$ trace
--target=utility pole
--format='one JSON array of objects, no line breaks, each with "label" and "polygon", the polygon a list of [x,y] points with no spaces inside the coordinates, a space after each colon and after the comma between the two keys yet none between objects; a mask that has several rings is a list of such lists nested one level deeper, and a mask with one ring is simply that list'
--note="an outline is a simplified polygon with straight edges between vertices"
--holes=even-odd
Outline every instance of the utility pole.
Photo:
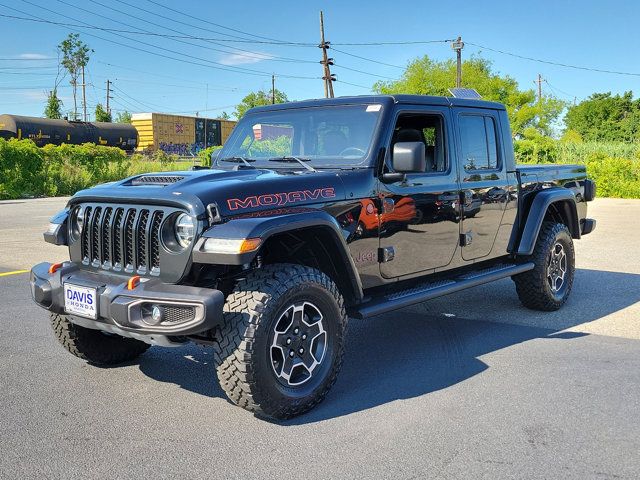
[{"label": "utility pole", "polygon": [[332,82],[336,80],[335,75],[332,75],[330,71],[330,65],[334,64],[332,58],[328,58],[327,51],[330,47],[330,42],[325,41],[323,12],[320,10],[320,28],[321,42],[319,46],[323,52],[323,58],[320,62],[323,66],[323,76],[322,78],[324,82],[325,98],[334,98],[333,86]]},{"label": "utility pole", "polygon": [[271,99],[271,103],[274,104],[275,104],[275,75],[272,74],[272,80]]},{"label": "utility pole", "polygon": [[86,98],[86,94],[85,69],[83,64],[82,67],[82,85],[83,107],[83,121],[86,122],[87,120],[87,111]]},{"label": "utility pole", "polygon": [[110,90],[111,82],[107,78],[106,83],[106,110],[109,115],[111,114],[110,105],[110,99],[114,98],[110,95]]},{"label": "utility pole", "polygon": [[457,88],[461,88],[462,84],[462,73],[461,56],[461,52],[464,47],[464,43],[462,41],[460,35],[456,40],[452,42],[451,47],[456,51],[457,63],[456,87]]},{"label": "utility pole", "polygon": [[537,97],[538,95],[538,104],[540,104],[542,100],[542,88],[541,86],[544,79],[543,79],[541,74],[538,74],[538,76],[537,80],[534,80],[534,83],[537,83],[537,88],[538,92]]}]

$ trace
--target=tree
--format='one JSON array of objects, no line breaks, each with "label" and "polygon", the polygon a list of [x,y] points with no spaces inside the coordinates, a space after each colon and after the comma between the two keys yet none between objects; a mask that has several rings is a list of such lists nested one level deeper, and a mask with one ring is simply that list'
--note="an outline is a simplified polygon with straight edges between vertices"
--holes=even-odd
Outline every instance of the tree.
[{"label": "tree", "polygon": [[77,120],[77,94],[78,78],[80,74],[89,61],[89,53],[93,51],[85,43],[81,41],[78,33],[70,33],[67,38],[60,43],[58,47],[62,54],[62,59],[61,64],[66,69],[70,76],[70,82],[73,88],[73,93],[74,107],[73,114],[74,120]]},{"label": "tree", "polygon": [[112,122],[112,117],[111,113],[106,111],[103,107],[99,102],[96,106],[95,111],[95,121],[100,122]]},{"label": "tree", "polygon": [[53,90],[49,92],[46,105],[44,112],[45,117],[51,119],[58,119],[62,118],[62,113],[61,109],[63,105],[63,103],[57,95],[57,89],[54,88]]},{"label": "tree", "polygon": [[230,115],[225,111],[223,111],[219,118],[224,120],[228,120],[230,119]]},{"label": "tree", "polygon": [[636,141],[640,139],[640,99],[633,100],[633,93],[629,91],[621,95],[612,96],[611,92],[601,93],[595,93],[578,104],[569,108],[565,117],[565,122],[567,129],[578,133],[584,141]]},{"label": "tree", "polygon": [[[235,117],[239,120],[250,108],[272,104],[272,98],[271,91],[265,91],[261,90],[256,92],[252,92],[245,96],[237,106],[234,113]],[[275,103],[284,103],[289,101],[285,93],[275,88]]]},{"label": "tree", "polygon": [[130,124],[132,120],[132,116],[127,110],[120,112],[116,115],[115,122],[116,123],[128,123]]},{"label": "tree", "polygon": [[[475,56],[462,62],[463,87],[474,88],[485,99],[505,104],[510,120],[513,136],[521,136],[527,127],[534,127],[542,134],[551,134],[551,124],[558,118],[564,107],[564,102],[552,97],[544,97],[541,102],[537,102],[534,90],[519,90],[516,80],[506,75],[502,76],[492,70],[491,61]],[[410,62],[399,80],[377,82],[373,87],[376,92],[383,94],[413,94],[450,96],[448,89],[455,85],[456,73],[456,64],[454,60],[436,61],[426,55]]]}]

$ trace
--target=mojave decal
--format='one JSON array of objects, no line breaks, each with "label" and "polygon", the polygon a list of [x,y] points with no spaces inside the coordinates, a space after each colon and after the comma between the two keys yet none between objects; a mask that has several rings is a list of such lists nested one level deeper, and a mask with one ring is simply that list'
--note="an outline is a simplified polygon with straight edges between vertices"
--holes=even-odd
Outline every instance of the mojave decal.
[{"label": "mojave decal", "polygon": [[335,198],[335,191],[333,187],[325,187],[323,188],[317,188],[313,190],[304,190],[281,193],[277,193],[249,196],[242,199],[236,198],[227,200],[228,205],[230,210],[244,209],[249,208],[255,208],[261,206],[273,206],[271,207],[282,206],[292,203],[297,203],[312,200]]}]

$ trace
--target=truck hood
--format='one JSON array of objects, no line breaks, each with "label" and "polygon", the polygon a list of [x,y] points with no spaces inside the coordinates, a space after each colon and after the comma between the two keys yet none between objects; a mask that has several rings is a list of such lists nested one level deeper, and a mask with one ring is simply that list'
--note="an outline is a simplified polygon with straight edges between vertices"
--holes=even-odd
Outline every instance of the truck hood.
[{"label": "truck hood", "polygon": [[298,172],[262,169],[208,170],[183,171],[142,174],[119,181],[101,185],[79,192],[70,199],[69,205],[85,202],[125,203],[173,206],[186,209],[199,218],[204,218],[207,206],[215,202],[218,211],[222,217],[272,209],[338,201],[345,199],[345,188],[338,171]]}]

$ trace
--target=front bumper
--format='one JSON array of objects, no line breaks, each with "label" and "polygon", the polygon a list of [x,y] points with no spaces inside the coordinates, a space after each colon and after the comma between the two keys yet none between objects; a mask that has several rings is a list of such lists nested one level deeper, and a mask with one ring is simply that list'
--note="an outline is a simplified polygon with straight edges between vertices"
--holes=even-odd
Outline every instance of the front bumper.
[{"label": "front bumper", "polygon": [[[138,286],[130,290],[127,287],[128,276],[82,270],[74,263],[66,262],[55,273],[49,273],[51,263],[44,262],[33,267],[30,276],[31,295],[37,304],[54,313],[65,314],[64,284],[69,283],[74,285],[95,288],[98,299],[97,318],[93,319],[69,315],[70,321],[84,327],[97,329],[145,340],[144,336],[177,337],[201,333],[214,327],[221,322],[224,302],[224,294],[218,290],[189,286],[166,284],[157,279],[141,280]],[[164,312],[172,312],[172,316],[155,323],[148,314],[155,304]]]}]

